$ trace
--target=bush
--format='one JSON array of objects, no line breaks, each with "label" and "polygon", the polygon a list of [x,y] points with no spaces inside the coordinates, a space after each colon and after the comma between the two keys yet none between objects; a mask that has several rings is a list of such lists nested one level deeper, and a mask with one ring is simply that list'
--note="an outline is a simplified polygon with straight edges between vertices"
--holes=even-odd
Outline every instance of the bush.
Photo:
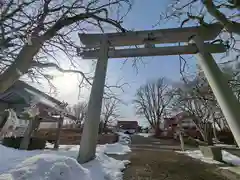
[{"label": "bush", "polygon": [[[24,138],[22,137],[5,137],[2,142],[3,145],[9,147],[16,148],[14,149],[19,149],[21,141]],[[46,140],[39,138],[32,137],[30,140],[30,141],[29,145],[28,150],[43,149],[44,149],[46,144]]]},{"label": "bush", "polygon": [[236,144],[232,133],[231,131],[227,129],[223,129],[223,130],[217,132],[217,136],[219,141],[224,143],[225,144]]},{"label": "bush", "polygon": [[200,144],[200,146],[204,146],[208,144],[198,139],[195,139],[191,137],[184,137],[184,143],[191,146],[198,147]]}]

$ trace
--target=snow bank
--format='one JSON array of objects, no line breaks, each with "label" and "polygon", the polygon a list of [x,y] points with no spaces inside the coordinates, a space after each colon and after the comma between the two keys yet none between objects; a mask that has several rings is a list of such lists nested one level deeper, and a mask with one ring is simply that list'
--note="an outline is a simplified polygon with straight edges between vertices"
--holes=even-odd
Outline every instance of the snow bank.
[{"label": "snow bank", "polygon": [[186,150],[188,151],[175,151],[182,154],[184,154],[193,158],[198,159],[206,163],[213,164],[221,164],[220,162],[213,160],[211,159],[213,158],[208,158],[204,157],[200,150],[192,150],[194,151],[190,150]]},{"label": "snow bank", "polygon": [[[121,155],[126,154],[130,152],[131,152],[131,150],[129,146],[118,143],[115,143],[113,144],[97,145],[96,152],[97,150],[97,153],[114,154]],[[78,151],[80,147],[80,145],[60,145],[59,148],[59,150],[66,151]],[[47,143],[46,146],[47,148],[51,148],[52,149],[54,145],[49,143]]]},{"label": "snow bank", "polygon": [[145,137],[149,137],[154,135],[150,133],[149,133],[138,133],[137,135]]},{"label": "snow bank", "polygon": [[26,159],[37,154],[39,154],[43,152],[39,150],[30,151],[18,150],[11,148],[6,147],[0,144],[0,174],[4,172],[9,170],[17,165]]},{"label": "snow bank", "polygon": [[92,179],[93,180],[122,180],[122,174],[123,176],[122,170],[125,169],[125,165],[129,163],[129,161],[122,161],[116,160],[107,156],[107,155],[100,153],[96,158],[96,159],[88,163],[84,164],[83,163],[83,167],[87,168],[90,172]]},{"label": "snow bank", "polygon": [[218,143],[219,144],[214,144],[214,146],[221,147],[235,148],[237,148],[237,146],[235,145],[222,144]]},{"label": "snow bank", "polygon": [[119,161],[107,156],[104,152],[108,152],[123,153],[129,151],[126,146],[121,146],[118,144],[113,145],[99,145],[97,148],[96,158],[89,162],[81,165],[77,163],[76,159],[79,149],[79,145],[75,146],[61,145],[59,151],[47,150],[38,150],[30,151],[18,150],[10,148],[0,145],[0,180],[23,180],[27,179],[34,180],[44,179],[55,180],[98,180],[121,180],[123,175],[122,171],[125,167],[125,165],[130,161]]},{"label": "snow bank", "polygon": [[240,166],[240,157],[238,157],[226,151],[222,150],[222,152],[223,160],[228,163],[233,165]]},{"label": "snow bank", "polygon": [[131,139],[129,135],[127,134],[125,134],[121,132],[117,132],[116,135],[117,133],[119,138],[118,143],[126,145],[131,144]]},{"label": "snow bank", "polygon": [[[73,151],[78,151],[80,147],[80,145],[59,145],[59,150],[70,151],[68,150]],[[53,149],[54,148],[54,144],[48,143],[46,143],[46,148]]]},{"label": "snow bank", "polygon": [[[184,154],[193,158],[198,159],[206,163],[213,164],[222,164],[221,162],[213,160],[212,158],[208,158],[204,157],[200,150],[196,150],[192,151],[188,150],[189,151],[175,151],[182,154]],[[222,157],[223,161],[229,164],[236,165],[236,166],[240,166],[240,158],[234,155],[233,155],[230,153],[223,150],[222,151]]]},{"label": "snow bank", "polygon": [[129,147],[129,146],[118,143],[113,143],[115,144],[106,144],[104,149],[104,153],[107,154],[114,154],[121,155],[126,154],[132,151],[131,150]]},{"label": "snow bank", "polygon": [[4,179],[15,180],[15,179],[22,180],[26,179],[33,180],[45,179],[54,180],[76,180],[77,177],[82,180],[92,180],[88,169],[82,167],[75,159],[67,157],[54,154],[39,154],[41,155],[36,155],[27,159],[18,165],[7,173],[0,175],[0,179]]}]

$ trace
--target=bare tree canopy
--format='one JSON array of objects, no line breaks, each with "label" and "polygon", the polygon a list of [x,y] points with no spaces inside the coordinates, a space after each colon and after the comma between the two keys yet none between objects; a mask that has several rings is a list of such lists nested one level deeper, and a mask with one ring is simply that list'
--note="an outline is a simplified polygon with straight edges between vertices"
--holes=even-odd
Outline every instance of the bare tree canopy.
[{"label": "bare tree canopy", "polygon": [[223,25],[225,29],[231,33],[235,33],[239,35],[240,34],[240,30],[239,15],[240,4],[238,0],[171,0],[169,5],[165,12],[161,15],[161,19],[159,20],[164,20],[174,19],[181,23],[181,25],[183,25],[191,21],[195,22],[202,25],[206,25],[213,22],[218,22]]},{"label": "bare tree canopy", "polygon": [[220,113],[222,118],[222,113],[220,109],[217,104],[217,102],[205,78],[201,76],[203,74],[199,74],[193,79],[189,79],[185,78],[182,82],[182,86],[176,90],[175,90],[174,94],[174,98],[173,109],[176,111],[180,111],[185,112],[188,117],[194,122],[197,128],[200,132],[205,142],[206,141],[207,143],[208,135],[206,128],[208,123],[210,122],[212,123],[214,119],[213,117],[215,117],[215,113]]},{"label": "bare tree canopy", "polygon": [[[160,18],[155,26],[161,25],[166,22],[170,21],[178,24],[179,27],[195,25],[207,26],[213,23],[217,23],[221,24],[224,28],[222,32],[212,43],[222,43],[226,45],[227,51],[226,56],[228,56],[229,52],[233,53],[234,57],[230,59],[230,61],[235,61],[239,59],[239,54],[240,50],[239,47],[239,40],[240,28],[239,15],[240,5],[238,0],[170,0],[168,6],[160,14]],[[179,55],[180,65],[180,70],[181,74],[186,71],[187,63],[186,65],[187,60],[183,56]]]},{"label": "bare tree canopy", "polygon": [[[228,125],[216,99],[206,79],[203,74],[200,68],[199,71],[195,77],[191,78],[184,77],[181,83],[180,87],[174,90],[174,98],[173,109],[176,111],[182,111],[186,113],[193,121],[200,132],[204,140],[207,141],[208,131],[206,128],[208,123],[212,123],[213,127],[218,130],[225,129],[229,129]],[[228,82],[236,96],[239,101],[239,70],[233,67],[232,65],[228,66],[226,64],[221,66],[222,69],[225,76],[228,77]]]},{"label": "bare tree canopy", "polygon": [[99,128],[103,129],[100,131],[104,131],[109,124],[112,123],[117,120],[120,116],[119,108],[120,100],[116,99],[118,98],[106,98],[103,100],[103,104],[101,116],[101,121],[100,126],[103,126]]},{"label": "bare tree canopy", "polygon": [[163,116],[168,114],[168,112],[170,105],[172,101],[171,88],[166,82],[166,79],[162,78],[160,78],[155,81],[152,81],[145,84],[140,87],[137,91],[135,95],[135,98],[133,102],[135,105],[137,114],[142,116],[147,119],[147,120],[153,129],[154,128],[156,132],[154,133],[158,134],[160,130],[160,126],[161,120]]},{"label": "bare tree canopy", "polygon": [[[131,5],[130,0],[111,0],[107,1],[101,0],[72,0],[68,1],[60,0],[4,0],[1,5],[0,28],[0,92],[4,91],[8,88],[18,79],[25,74],[32,78],[36,78],[40,76],[49,79],[49,75],[45,73],[44,69],[49,68],[55,68],[60,71],[65,72],[73,72],[80,73],[86,81],[87,79],[82,71],[76,70],[76,63],[74,63],[74,58],[76,55],[76,48],[80,47],[79,41],[76,34],[80,32],[97,31],[103,31],[107,25],[115,28],[121,31],[126,31],[121,25],[122,19],[130,9]],[[65,69],[61,67],[57,56],[58,52],[66,55],[75,69]]]},{"label": "bare tree canopy", "polygon": [[87,111],[87,102],[86,102],[82,101],[84,102],[79,102],[76,104],[68,108],[69,113],[71,113],[74,117],[75,115],[76,119],[75,123],[79,125],[81,125],[85,119]]}]

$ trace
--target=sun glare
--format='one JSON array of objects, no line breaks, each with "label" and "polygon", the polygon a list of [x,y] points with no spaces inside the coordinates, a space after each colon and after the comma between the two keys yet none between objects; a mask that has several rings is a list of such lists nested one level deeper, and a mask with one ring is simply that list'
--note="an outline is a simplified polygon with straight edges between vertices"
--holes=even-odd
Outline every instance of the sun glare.
[{"label": "sun glare", "polygon": [[78,89],[79,83],[78,78],[76,74],[65,73],[55,77],[53,81],[54,86],[56,87],[58,91],[61,95],[66,94],[68,94],[76,92]]},{"label": "sun glare", "polygon": [[[65,73],[55,77],[53,81],[54,86],[57,88],[58,93],[58,97],[62,100],[64,100],[71,104],[73,104],[77,103],[78,99],[79,91],[79,83],[78,76],[77,74]],[[88,97],[88,95],[89,91],[84,88],[82,89],[81,90],[81,97]]]}]

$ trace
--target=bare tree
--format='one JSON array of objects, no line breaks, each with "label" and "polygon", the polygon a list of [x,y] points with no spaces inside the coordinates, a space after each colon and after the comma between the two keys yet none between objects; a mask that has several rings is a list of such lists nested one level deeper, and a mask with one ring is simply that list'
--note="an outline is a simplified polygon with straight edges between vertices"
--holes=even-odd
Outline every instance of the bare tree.
[{"label": "bare tree", "polygon": [[168,109],[172,101],[172,96],[170,91],[171,87],[167,84],[165,79],[164,78],[160,78],[155,81],[152,81],[145,84],[140,87],[137,91],[135,95],[134,103],[136,107],[136,113],[146,118],[149,123],[154,130],[157,136],[160,132],[160,125],[162,117],[167,114]]},{"label": "bare tree", "polygon": [[182,24],[180,25],[183,25],[192,21],[202,25],[206,25],[209,23],[215,22],[219,22],[228,32],[233,33],[240,34],[239,12],[238,14],[238,12],[240,8],[240,4],[238,0],[183,0],[171,0],[169,5],[164,13],[161,14],[161,20],[167,19],[176,20]]},{"label": "bare tree", "polygon": [[[44,71],[47,68],[54,68],[62,72],[73,72],[78,73],[83,77],[83,81],[87,81],[89,84],[89,80],[82,71],[79,70],[79,65],[76,61],[76,49],[81,47],[81,44],[78,42],[77,33],[81,32],[96,31],[104,31],[106,27],[112,26],[121,31],[126,31],[121,25],[122,19],[131,8],[131,4],[130,0],[111,0],[107,1],[101,0],[74,0],[70,1],[58,0],[6,0],[1,3],[0,30],[0,92],[3,92],[7,89],[24,74],[28,75],[31,78],[36,78],[43,77],[50,81],[51,76]],[[74,69],[65,69],[61,67],[59,59],[63,54],[70,62],[73,68]],[[113,17],[119,17],[114,19]]]},{"label": "bare tree", "polygon": [[[209,127],[209,123],[212,123],[213,111],[214,113],[213,108],[215,106],[212,106],[211,98],[208,97],[209,95],[208,91],[209,89],[204,82],[201,82],[201,78],[196,78],[192,80],[185,80],[182,87],[175,90],[174,101],[173,106],[175,110],[182,111],[186,113],[188,117],[192,119],[192,120],[195,124],[197,128],[200,132],[204,141],[210,143],[208,144],[212,144],[211,137],[210,139],[208,135],[210,130],[208,127]],[[215,103],[215,99],[213,99],[214,101]]]},{"label": "bare tree", "polygon": [[[191,25],[199,25],[207,27],[208,25],[213,23],[217,23],[222,25],[224,29],[216,39],[211,43],[222,43],[226,45],[227,49],[226,58],[231,52],[234,57],[229,61],[235,61],[239,59],[239,54],[240,50],[238,45],[239,43],[240,23],[239,22],[239,10],[240,6],[238,0],[170,0],[168,5],[165,9],[160,15],[160,18],[158,22],[155,26],[159,25],[168,21],[173,21],[181,27]],[[179,55],[180,67],[180,73],[183,75],[186,70],[187,66],[187,59],[181,55]],[[223,59],[228,61],[230,59]]]},{"label": "bare tree", "polygon": [[[206,142],[211,143],[209,137],[209,133],[211,133],[212,129],[208,129],[211,122],[213,129],[213,134],[217,140],[216,129],[229,129],[225,118],[209,85],[200,68],[199,67],[199,71],[195,77],[191,79],[186,77],[183,78],[182,82],[182,86],[175,91],[175,100],[173,104],[174,108],[186,112],[196,125],[196,126],[201,133],[203,138]],[[237,69],[235,69],[231,66],[225,64],[220,66],[222,69],[225,76],[228,77],[228,81],[229,85],[233,88],[233,91],[239,100],[239,73]]]},{"label": "bare tree", "polygon": [[72,115],[76,117],[76,121],[75,122],[76,124],[81,126],[82,122],[83,122],[86,116],[87,108],[87,103],[83,101],[84,102],[79,102],[71,107],[70,106],[68,111],[72,114]]},{"label": "bare tree", "polygon": [[109,124],[116,120],[120,117],[119,111],[119,107],[120,101],[116,98],[105,98],[103,102],[103,106],[101,116],[100,130],[101,132],[105,132],[106,129]]}]

